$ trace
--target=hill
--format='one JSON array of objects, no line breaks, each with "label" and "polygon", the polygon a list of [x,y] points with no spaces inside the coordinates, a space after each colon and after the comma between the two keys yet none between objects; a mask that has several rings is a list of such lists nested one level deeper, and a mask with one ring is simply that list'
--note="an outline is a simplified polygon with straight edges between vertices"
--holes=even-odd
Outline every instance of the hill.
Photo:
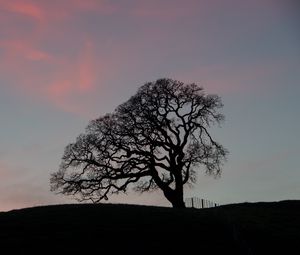
[{"label": "hill", "polygon": [[47,206],[28,208],[0,213],[0,244],[3,249],[23,254],[34,253],[83,253],[93,252],[93,254],[176,254],[180,253],[189,254],[276,254],[280,253],[284,254],[295,249],[299,249],[300,227],[300,201],[282,201],[269,203],[248,203],[228,205],[209,209],[178,209],[159,207],[128,205],[98,204],[80,204]]}]

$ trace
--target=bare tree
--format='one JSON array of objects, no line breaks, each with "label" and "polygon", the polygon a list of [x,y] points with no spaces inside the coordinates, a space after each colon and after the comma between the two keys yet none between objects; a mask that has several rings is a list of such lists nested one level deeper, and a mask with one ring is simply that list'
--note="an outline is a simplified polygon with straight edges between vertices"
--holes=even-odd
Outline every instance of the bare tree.
[{"label": "bare tree", "polygon": [[160,79],[155,82],[149,82],[142,86],[135,95],[126,102],[122,104],[112,113],[91,121],[87,127],[85,133],[80,135],[75,142],[68,145],[65,150],[59,170],[51,175],[51,190],[67,195],[73,195],[80,200],[91,200],[96,203],[104,199],[108,199],[108,195],[127,191],[129,186],[133,186],[136,191],[143,192],[160,188],[173,207],[185,207],[183,196],[184,185],[196,183],[196,172],[202,168],[209,174],[215,176],[220,175],[222,163],[226,160],[227,150],[213,139],[207,128],[214,124],[220,124],[225,117],[218,111],[223,106],[220,97],[216,95],[206,95],[201,87],[194,84],[186,84],[170,79]]}]

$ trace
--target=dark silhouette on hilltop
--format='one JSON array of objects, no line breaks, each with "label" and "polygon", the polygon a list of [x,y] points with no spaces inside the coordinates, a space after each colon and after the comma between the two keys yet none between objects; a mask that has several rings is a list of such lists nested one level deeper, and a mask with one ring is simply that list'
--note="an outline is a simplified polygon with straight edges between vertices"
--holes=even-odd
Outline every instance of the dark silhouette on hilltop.
[{"label": "dark silhouette on hilltop", "polygon": [[205,209],[192,209],[188,208],[184,210],[171,208],[127,205],[97,204],[85,204],[46,206],[15,210],[8,212],[0,212],[0,243],[2,251],[8,250],[8,254],[126,254],[134,255],[139,254],[161,254],[165,255],[174,254],[218,254],[243,255],[296,254],[300,247],[299,243],[300,235],[300,200],[265,203],[250,203],[236,204]]},{"label": "dark silhouette on hilltop", "polygon": [[131,183],[135,184],[134,189],[141,192],[149,191],[155,189],[161,189],[168,200],[174,207],[185,207],[183,196],[183,188],[185,184],[196,183],[196,171],[203,166],[207,173],[216,176],[220,174],[222,165],[227,153],[223,146],[216,142],[207,129],[214,123],[220,124],[224,117],[218,110],[223,106],[220,97],[216,95],[206,95],[202,89],[195,84],[185,84],[181,82],[169,79],[161,79],[154,82],[147,83],[140,88],[137,93],[126,102],[117,107],[115,111],[90,122],[85,133],[80,135],[75,142],[66,147],[59,170],[51,175],[51,190],[67,195],[74,195],[80,200],[91,200],[96,203],[103,199],[107,199],[108,195],[126,191]]}]

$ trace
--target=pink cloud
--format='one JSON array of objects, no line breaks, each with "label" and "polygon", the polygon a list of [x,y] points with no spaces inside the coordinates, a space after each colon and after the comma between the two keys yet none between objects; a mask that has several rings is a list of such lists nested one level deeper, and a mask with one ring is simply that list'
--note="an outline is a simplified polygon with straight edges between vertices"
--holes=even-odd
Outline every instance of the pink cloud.
[{"label": "pink cloud", "polygon": [[[85,94],[86,96],[94,90],[97,77],[96,68],[103,66],[94,56],[94,44],[92,40],[88,38],[84,39],[88,35],[83,35],[83,43],[77,42],[72,55],[61,53],[58,47],[58,53],[56,53],[56,48],[49,46],[48,42],[54,42],[61,41],[63,45],[66,43],[64,27],[70,22],[69,18],[75,18],[83,11],[89,11],[105,13],[110,13],[114,11],[115,6],[106,1],[87,0],[83,1],[77,0],[72,0],[72,4],[67,0],[62,0],[58,2],[47,1],[23,0],[0,0],[4,12],[3,19],[7,24],[10,21],[11,27],[1,25],[1,29],[5,32],[6,37],[0,41],[0,70],[2,78],[9,80],[10,88],[22,95],[26,95],[48,103],[65,111],[82,114],[84,110],[81,106],[76,106],[77,102],[73,99]],[[20,19],[15,19],[16,14],[23,18],[30,18],[37,22],[31,23],[24,23],[26,27],[26,33],[21,28]],[[63,29],[57,30],[58,23]],[[41,47],[46,40],[46,47]],[[52,50],[51,53],[47,50],[47,46]]]},{"label": "pink cloud", "polygon": [[55,99],[66,96],[70,91],[71,89],[72,91],[72,86],[71,81],[67,80],[59,80],[61,81],[56,81],[53,83],[49,85],[48,89],[47,89],[49,94],[49,98],[57,98]]},{"label": "pink cloud", "polygon": [[92,89],[94,87],[96,78],[96,74],[95,65],[93,57],[93,46],[92,42],[90,40],[86,41],[86,42],[81,55],[79,66],[79,89],[83,91],[88,91]]},{"label": "pink cloud", "polygon": [[65,111],[83,115],[86,111],[82,105],[81,106],[79,102],[72,100],[81,94],[83,96],[93,92],[95,88],[96,78],[96,65],[101,67],[101,64],[94,59],[94,46],[92,40],[88,39],[86,41],[79,51],[77,56],[72,59],[67,60],[59,59],[59,57],[56,63],[58,65],[57,69],[53,75],[52,81],[46,86],[42,96],[43,96],[52,104],[61,109]]},{"label": "pink cloud", "polygon": [[95,72],[95,65],[92,54],[93,51],[90,45],[83,46],[78,55],[66,60],[63,56],[50,55],[43,51],[37,50],[29,43],[25,44],[17,42],[11,42],[0,43],[0,47],[4,52],[4,56],[0,60],[0,65],[2,76],[11,81],[14,87],[9,87],[21,95],[40,100],[56,107],[64,111],[82,115],[87,111],[77,102],[73,99],[82,94],[86,95],[93,91],[96,77]]},{"label": "pink cloud", "polygon": [[15,57],[16,58],[20,57],[28,60],[37,61],[41,61],[50,60],[51,56],[45,51],[37,49],[33,44],[25,40],[3,40],[5,41],[0,41],[0,48],[2,48],[7,58],[11,58]]},{"label": "pink cloud", "polygon": [[0,2],[8,11],[22,15],[41,21],[44,19],[45,15],[45,13],[43,9],[35,3],[28,1],[19,1],[21,0],[15,1],[13,0],[9,1],[5,1],[5,0]]},{"label": "pink cloud", "polygon": [[75,16],[77,13],[89,11],[90,12],[100,12],[103,14],[110,14],[116,11],[117,6],[113,4],[108,1],[88,0],[61,0],[56,2],[52,1],[32,0],[0,0],[0,4],[5,12],[4,14],[7,15],[15,14],[21,16],[19,17],[28,18],[37,21],[38,24],[43,26],[50,23],[55,23],[58,21],[62,21]]}]

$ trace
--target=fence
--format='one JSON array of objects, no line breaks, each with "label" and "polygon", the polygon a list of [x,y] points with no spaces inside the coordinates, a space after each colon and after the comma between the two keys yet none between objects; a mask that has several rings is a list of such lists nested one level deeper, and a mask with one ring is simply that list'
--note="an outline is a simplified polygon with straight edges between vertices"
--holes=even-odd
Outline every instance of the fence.
[{"label": "fence", "polygon": [[186,207],[202,209],[203,208],[210,208],[219,206],[220,205],[216,203],[208,200],[197,198],[199,197],[190,197],[192,198],[187,198],[185,199],[185,203]]}]

